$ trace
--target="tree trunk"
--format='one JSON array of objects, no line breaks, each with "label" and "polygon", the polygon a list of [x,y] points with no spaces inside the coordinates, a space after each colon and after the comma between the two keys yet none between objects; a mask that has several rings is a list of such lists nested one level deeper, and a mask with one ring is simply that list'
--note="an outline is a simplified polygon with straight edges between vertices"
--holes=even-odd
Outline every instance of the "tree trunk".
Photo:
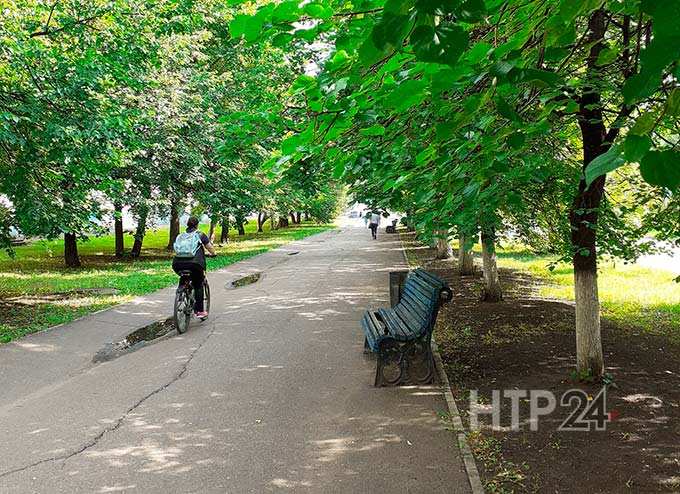
[{"label": "tree trunk", "polygon": [[296,214],[296,224],[301,224],[301,217],[302,213],[298,211]]},{"label": "tree trunk", "polygon": [[600,310],[598,294],[597,271],[574,270],[575,286],[576,322],[577,371],[582,376],[600,377],[604,370],[603,355],[600,328]]},{"label": "tree trunk", "polygon": [[244,222],[244,218],[242,217],[235,217],[235,222],[238,232],[239,235],[241,236],[245,235]]},{"label": "tree trunk", "polygon": [[474,275],[474,260],[472,250],[468,250],[465,245],[467,240],[465,234],[459,234],[459,248],[458,259],[459,273],[461,276]]},{"label": "tree trunk", "polygon": [[114,224],[115,246],[115,257],[121,258],[124,254],[124,235],[122,213],[122,204],[117,201],[114,204]]},{"label": "tree trunk", "polygon": [[136,258],[140,257],[144,238],[146,230],[147,219],[148,215],[148,207],[145,205],[140,207],[139,212],[138,223],[135,231],[134,240],[133,246],[131,252],[131,257]]},{"label": "tree trunk", "polygon": [[180,230],[179,206],[174,200],[171,205],[171,210],[169,232],[169,239],[168,244],[166,248],[168,250],[172,250],[174,245],[175,240],[179,234]]},{"label": "tree trunk", "polygon": [[275,218],[276,214],[272,212],[270,215],[270,227],[272,231],[276,230],[278,228],[278,224]]},{"label": "tree trunk", "polygon": [[292,224],[294,224],[296,223],[296,219],[294,211],[289,213],[291,220]]},{"label": "tree trunk", "polygon": [[278,228],[284,228],[289,226],[289,220],[287,216],[285,215],[281,215],[279,218]]},{"label": "tree trunk", "polygon": [[502,292],[499,280],[496,258],[495,245],[495,232],[493,228],[482,229],[481,236],[483,264],[483,273],[485,283],[481,299],[487,302],[497,302],[502,300]]},{"label": "tree trunk", "polygon": [[229,239],[228,235],[229,233],[229,221],[227,216],[226,216],[222,218],[221,225],[221,229],[220,242],[221,244],[226,243],[228,243]]},{"label": "tree trunk", "polygon": [[310,216],[308,211],[305,211],[304,214],[304,220],[306,221],[310,221]]},{"label": "tree trunk", "polygon": [[209,232],[208,237],[211,243],[214,241],[215,230],[217,223],[217,221],[215,217],[211,217],[210,220]]},{"label": "tree trunk", "polygon": [[[575,282],[577,370],[580,375],[589,375],[597,379],[603,374],[604,366],[601,336],[597,279],[596,229],[598,218],[598,212],[604,192],[605,176],[598,177],[587,188],[583,174],[569,214],[572,246],[574,252],[573,261]],[[583,170],[584,174],[590,162],[598,156],[607,152],[613,139],[608,139],[603,119],[600,95],[597,87],[584,87],[579,107],[578,120],[583,142]],[[597,64],[598,57],[603,47],[602,40],[605,33],[607,20],[604,11],[598,10],[591,15],[588,26],[590,40],[595,43],[591,48],[588,59],[588,71],[597,79],[601,70]]]},{"label": "tree trunk", "polygon": [[72,232],[64,233],[64,252],[65,266],[73,268],[81,266],[77,248],[77,239],[76,234]]},{"label": "tree trunk", "polygon": [[263,226],[264,224],[268,218],[267,214],[259,211],[258,216],[258,220],[257,227],[258,225],[257,232],[262,234],[263,230]]},{"label": "tree trunk", "polygon": [[436,259],[447,259],[452,257],[452,249],[449,243],[448,238],[448,232],[445,230],[439,230],[435,231],[436,239]]}]

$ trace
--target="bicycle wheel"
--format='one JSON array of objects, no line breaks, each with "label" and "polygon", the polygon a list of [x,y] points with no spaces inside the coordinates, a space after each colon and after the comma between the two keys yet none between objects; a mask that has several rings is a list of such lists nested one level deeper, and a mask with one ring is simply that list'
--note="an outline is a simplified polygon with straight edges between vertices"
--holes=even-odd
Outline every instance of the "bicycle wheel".
[{"label": "bicycle wheel", "polygon": [[210,312],[210,288],[208,283],[207,278],[205,278],[203,283],[204,295],[204,311],[208,313]]},{"label": "bicycle wheel", "polygon": [[191,299],[189,291],[185,286],[177,288],[174,307],[174,314],[173,314],[175,326],[179,334],[182,334],[186,332],[189,326],[193,304],[190,299]]}]

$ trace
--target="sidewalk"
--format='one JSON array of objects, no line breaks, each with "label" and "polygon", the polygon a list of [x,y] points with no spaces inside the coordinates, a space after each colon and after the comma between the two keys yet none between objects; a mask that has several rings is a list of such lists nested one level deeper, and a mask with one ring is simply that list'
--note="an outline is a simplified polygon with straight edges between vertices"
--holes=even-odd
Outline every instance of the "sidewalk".
[{"label": "sidewalk", "polygon": [[[398,237],[382,235],[374,242],[360,221],[361,228],[349,226],[302,240],[209,275],[213,298],[211,318],[203,324],[194,323],[186,335],[169,338],[104,364],[91,364],[92,356],[107,343],[119,339],[134,329],[171,314],[172,288],[0,348],[0,492],[271,492],[470,492],[454,436],[436,414],[447,410],[438,386],[374,389],[375,360],[362,354],[363,338],[359,322],[366,307],[388,305],[387,272],[405,267]],[[237,289],[224,288],[230,280],[254,272],[264,273],[257,283]]]}]

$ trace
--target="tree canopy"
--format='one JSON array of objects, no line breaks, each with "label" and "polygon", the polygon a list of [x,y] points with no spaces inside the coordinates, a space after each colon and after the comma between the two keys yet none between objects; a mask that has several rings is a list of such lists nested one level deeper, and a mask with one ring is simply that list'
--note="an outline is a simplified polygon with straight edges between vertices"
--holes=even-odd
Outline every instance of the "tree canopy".
[{"label": "tree canopy", "polygon": [[355,198],[372,206],[402,211],[424,239],[460,236],[466,250],[480,233],[484,252],[485,298],[490,301],[501,298],[495,264],[495,243],[505,235],[573,263],[576,281],[578,366],[582,372],[600,376],[603,370],[597,290],[597,258],[607,254],[631,260],[666,240],[679,244],[680,153],[678,146],[680,107],[680,4],[674,0],[391,0],[250,2],[237,0],[77,1],[4,0],[0,38],[0,191],[12,204],[0,218],[30,235],[85,237],[112,211],[111,203],[129,206],[143,229],[148,218],[192,206],[218,221],[234,221],[237,227],[254,211],[283,225],[306,212],[325,222],[334,215],[343,183]]}]

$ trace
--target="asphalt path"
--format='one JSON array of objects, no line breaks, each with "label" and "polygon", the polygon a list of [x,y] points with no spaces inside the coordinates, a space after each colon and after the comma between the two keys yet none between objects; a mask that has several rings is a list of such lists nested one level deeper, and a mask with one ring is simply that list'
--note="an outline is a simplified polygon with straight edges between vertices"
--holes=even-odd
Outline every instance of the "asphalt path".
[{"label": "asphalt path", "polygon": [[[171,315],[172,287],[7,345],[0,346],[0,493],[36,492],[348,492],[469,492],[469,486],[454,436],[440,417],[447,408],[438,385],[374,389],[375,359],[363,354],[363,338],[359,322],[366,308],[388,305],[388,271],[406,268],[397,236],[382,234],[373,242],[361,219],[209,274],[213,309],[207,322],[194,322],[185,335],[171,335],[105,363],[92,362],[95,354],[139,327]],[[228,288],[233,279],[257,272],[263,274],[258,282],[239,288]]]}]

